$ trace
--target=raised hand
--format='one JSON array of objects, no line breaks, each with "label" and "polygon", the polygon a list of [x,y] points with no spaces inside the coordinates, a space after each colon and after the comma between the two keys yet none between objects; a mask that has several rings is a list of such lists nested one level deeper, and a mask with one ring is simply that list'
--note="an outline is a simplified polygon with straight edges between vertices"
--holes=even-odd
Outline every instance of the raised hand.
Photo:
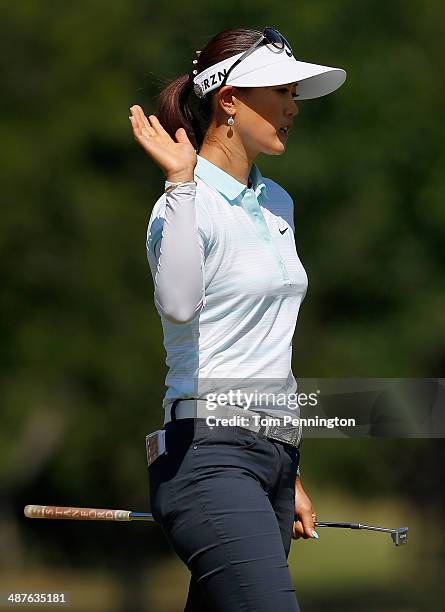
[{"label": "raised hand", "polygon": [[135,140],[161,169],[164,173],[167,180],[174,182],[189,181],[194,181],[194,171],[197,161],[197,156],[194,148],[183,128],[179,128],[175,133],[176,143],[170,136],[160,123],[156,115],[150,115],[146,117],[141,107],[134,104],[130,109],[132,114],[129,118],[132,126]]}]

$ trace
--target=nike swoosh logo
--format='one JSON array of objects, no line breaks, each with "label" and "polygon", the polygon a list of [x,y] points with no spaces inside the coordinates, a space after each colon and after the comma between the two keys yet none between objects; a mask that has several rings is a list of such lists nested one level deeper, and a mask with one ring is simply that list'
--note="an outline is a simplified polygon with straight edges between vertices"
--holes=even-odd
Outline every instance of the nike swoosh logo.
[{"label": "nike swoosh logo", "polygon": [[287,227],[282,230],[280,228],[279,230],[282,235],[286,232],[288,228]]}]

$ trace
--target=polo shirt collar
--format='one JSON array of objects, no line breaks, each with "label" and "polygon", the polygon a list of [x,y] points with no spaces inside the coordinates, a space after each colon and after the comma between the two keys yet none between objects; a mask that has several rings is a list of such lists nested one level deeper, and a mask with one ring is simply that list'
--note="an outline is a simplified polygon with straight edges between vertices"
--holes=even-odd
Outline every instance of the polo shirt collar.
[{"label": "polo shirt collar", "polygon": [[[195,174],[205,182],[209,183],[214,187],[224,196],[230,201],[234,201],[247,189],[246,185],[242,184],[232,176],[211,162],[197,154],[197,164],[195,170]],[[263,178],[256,164],[253,162],[249,177],[251,181],[253,189],[257,198],[268,198],[266,186]]]}]

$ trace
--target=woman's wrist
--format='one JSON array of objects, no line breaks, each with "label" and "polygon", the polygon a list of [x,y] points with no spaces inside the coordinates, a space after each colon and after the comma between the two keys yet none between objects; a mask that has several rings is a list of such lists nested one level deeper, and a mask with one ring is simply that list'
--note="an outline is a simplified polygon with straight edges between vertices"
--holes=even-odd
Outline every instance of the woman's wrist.
[{"label": "woman's wrist", "polygon": [[184,171],[182,172],[170,174],[166,177],[166,181],[172,183],[189,182],[193,182],[194,180],[194,173],[189,171]]}]

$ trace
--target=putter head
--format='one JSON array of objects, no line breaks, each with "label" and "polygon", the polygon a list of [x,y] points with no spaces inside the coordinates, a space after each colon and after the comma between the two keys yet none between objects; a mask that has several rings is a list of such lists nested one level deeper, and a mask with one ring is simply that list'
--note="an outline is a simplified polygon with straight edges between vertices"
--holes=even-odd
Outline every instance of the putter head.
[{"label": "putter head", "polygon": [[408,527],[403,527],[391,530],[391,537],[393,541],[396,546],[407,544],[408,538]]}]

